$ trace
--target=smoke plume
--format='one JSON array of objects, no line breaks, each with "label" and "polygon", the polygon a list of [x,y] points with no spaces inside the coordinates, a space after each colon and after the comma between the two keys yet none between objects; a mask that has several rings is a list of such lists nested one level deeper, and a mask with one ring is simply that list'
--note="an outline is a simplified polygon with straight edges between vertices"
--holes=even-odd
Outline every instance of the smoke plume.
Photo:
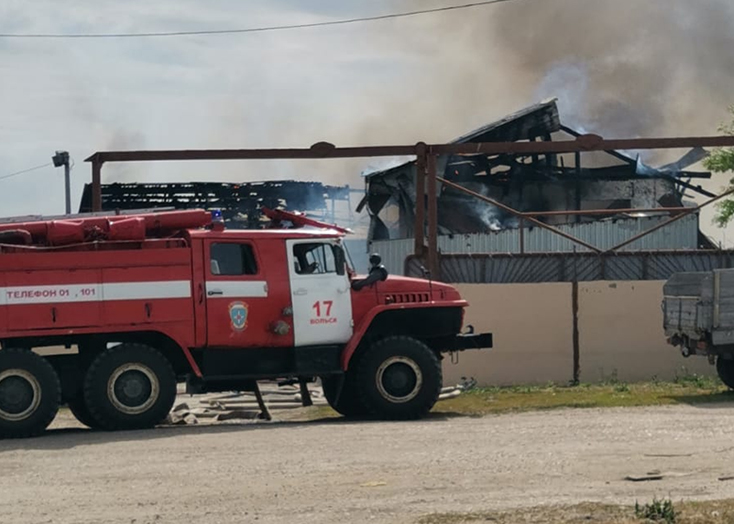
[{"label": "smoke plume", "polygon": [[[419,140],[446,141],[529,104],[551,97],[558,97],[562,122],[581,131],[597,133],[607,138],[702,135],[714,134],[734,99],[734,3],[730,0],[516,0],[498,5],[412,19],[399,24],[370,25],[370,50],[388,58],[397,54],[410,56],[413,67],[405,68],[398,83],[365,85],[344,129],[338,123],[333,129],[342,144],[413,143]],[[645,157],[652,164],[677,160],[683,152],[671,151]],[[425,0],[413,1],[408,8],[427,8]]]},{"label": "smoke plume", "polygon": [[728,0],[574,0],[518,1],[502,5],[489,14],[491,40],[499,46],[507,60],[534,77],[538,97],[559,96],[562,112],[569,124],[581,126],[609,137],[671,135],[713,132],[734,97],[734,4]]}]

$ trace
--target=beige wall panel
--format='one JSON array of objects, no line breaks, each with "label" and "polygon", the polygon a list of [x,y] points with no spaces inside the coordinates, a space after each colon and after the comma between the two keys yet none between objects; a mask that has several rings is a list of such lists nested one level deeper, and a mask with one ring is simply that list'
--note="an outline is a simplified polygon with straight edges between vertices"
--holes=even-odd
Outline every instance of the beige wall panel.
[{"label": "beige wall panel", "polygon": [[572,380],[573,359],[572,334],[571,284],[546,283],[542,284],[460,284],[456,286],[463,297],[470,302],[465,318],[465,324],[472,324],[477,332],[493,332],[495,348],[488,351],[467,351],[461,354],[459,364],[452,365],[448,356],[444,362],[444,382],[448,385],[459,383],[462,376],[473,377],[482,385],[544,384],[549,382],[566,383]]},{"label": "beige wall panel", "polygon": [[586,382],[596,382],[614,377],[624,381],[643,381],[656,377],[661,380],[672,380],[678,375],[691,373],[715,375],[715,371],[705,358],[683,358],[678,349],[667,344],[662,325],[662,312],[661,308],[663,281],[599,282],[579,283],[579,323],[581,358],[581,381]]}]

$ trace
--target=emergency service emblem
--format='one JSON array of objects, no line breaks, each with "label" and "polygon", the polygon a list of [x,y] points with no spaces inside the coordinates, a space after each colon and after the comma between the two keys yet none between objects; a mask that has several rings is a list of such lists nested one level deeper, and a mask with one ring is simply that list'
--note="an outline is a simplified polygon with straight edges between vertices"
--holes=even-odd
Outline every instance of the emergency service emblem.
[{"label": "emergency service emblem", "polygon": [[245,330],[247,326],[248,310],[248,304],[241,302],[234,302],[229,305],[229,313],[232,329],[236,331],[241,331]]}]

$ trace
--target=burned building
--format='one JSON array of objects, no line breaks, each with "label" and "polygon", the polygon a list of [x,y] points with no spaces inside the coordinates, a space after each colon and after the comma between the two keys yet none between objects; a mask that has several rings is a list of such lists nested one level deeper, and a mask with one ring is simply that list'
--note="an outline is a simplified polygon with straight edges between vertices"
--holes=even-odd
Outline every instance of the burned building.
[{"label": "burned building", "polygon": [[[689,167],[706,157],[706,151],[696,147],[677,162],[659,167],[650,167],[633,152],[615,151],[525,155],[513,154],[440,156],[436,162],[438,176],[519,212],[536,214],[537,219],[567,234],[599,247],[599,252],[613,248],[628,239],[667,220],[671,211],[694,205],[686,197],[695,193],[711,197],[715,196],[696,185],[695,179],[710,178],[710,173],[687,171]],[[438,249],[445,264],[451,259],[481,254],[496,258],[501,255],[583,253],[587,250],[553,232],[522,222],[522,218],[440,182],[437,193]],[[381,252],[393,271],[409,273],[416,268],[407,260],[413,253],[416,216],[416,162],[408,162],[396,167],[367,175],[367,192],[358,209],[366,208],[371,217],[369,234],[370,250]],[[464,144],[471,143],[569,140],[583,134],[563,124],[555,99],[529,107],[456,139],[453,143]],[[715,246],[700,232],[697,213],[691,215],[625,246],[621,251],[714,250]],[[462,276],[465,281],[488,281],[492,277]],[[642,278],[642,269],[630,272],[630,279]],[[566,278],[561,272],[549,279]],[[540,275],[520,277],[542,279]]]},{"label": "burned building", "polygon": [[[353,218],[351,210],[351,193],[355,191],[348,186],[331,186],[316,182],[285,180],[241,183],[205,182],[171,183],[115,183],[102,185],[102,209],[106,211],[117,210],[131,210],[152,208],[201,209],[221,211],[224,220],[228,227],[255,229],[260,227],[263,220],[261,209],[265,207],[274,209],[279,208],[304,212],[314,217],[335,222],[351,222]],[[92,186],[88,183],[84,189],[80,205],[80,213],[92,211]]]},{"label": "burned building", "polygon": [[[353,213],[351,193],[363,193],[348,186],[333,186],[311,181],[280,180],[273,181],[238,183],[206,182],[152,183],[114,183],[101,185],[102,211],[127,211],[158,208],[187,209],[205,209],[209,211],[220,211],[227,227],[234,229],[259,229],[269,222],[263,215],[262,208],[281,209],[302,212],[312,218],[349,227],[357,233],[345,240],[353,262],[359,271],[366,272],[368,268],[367,247],[364,237],[368,227]],[[87,184],[84,189],[80,205],[80,213],[92,211],[92,184]]]},{"label": "burned building", "polygon": [[[437,164],[440,176],[522,212],[545,212],[549,211],[681,207],[686,189],[712,196],[707,192],[686,181],[692,178],[710,178],[710,173],[689,173],[685,168],[703,159],[706,154],[701,148],[692,151],[677,163],[655,169],[628,155],[615,151],[571,155],[550,154],[529,156],[503,155],[450,156],[441,158]],[[367,196],[363,202],[372,217],[370,240],[383,240],[410,237],[414,227],[415,189],[415,162],[367,175]],[[562,135],[581,136],[578,132],[561,123],[556,101],[552,100],[528,108],[456,139],[453,143],[467,143],[551,140]],[[439,233],[446,234],[486,233],[516,228],[520,225],[515,217],[445,186],[439,193],[438,213]],[[597,220],[593,217],[557,215],[543,219],[552,224],[576,223]]]}]

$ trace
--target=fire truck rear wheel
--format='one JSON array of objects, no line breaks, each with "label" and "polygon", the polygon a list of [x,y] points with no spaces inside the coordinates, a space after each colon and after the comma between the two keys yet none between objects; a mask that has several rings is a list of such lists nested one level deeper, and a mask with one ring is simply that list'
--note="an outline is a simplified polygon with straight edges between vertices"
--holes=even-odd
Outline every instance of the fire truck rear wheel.
[{"label": "fire truck rear wheel", "polygon": [[369,413],[379,418],[397,420],[417,419],[426,415],[437,401],[442,385],[442,372],[440,362],[436,354],[424,343],[414,338],[403,336],[392,336],[373,343],[361,357],[357,369],[357,385],[364,405]]},{"label": "fire truck rear wheel", "polygon": [[170,363],[159,351],[142,344],[125,343],[108,349],[95,358],[86,375],[84,386],[84,398],[92,419],[97,422],[101,428],[109,430],[140,429],[150,428],[162,422],[171,410],[176,397],[176,376]]},{"label": "fire truck rear wheel", "polygon": [[724,384],[731,389],[734,389],[734,359],[725,359],[719,356],[716,363],[717,373],[719,377]]},{"label": "fire truck rear wheel", "polygon": [[44,431],[56,416],[59,407],[61,395],[61,386],[57,373],[47,360],[29,350],[15,349],[5,349],[0,351],[0,438],[15,438],[36,436]]},{"label": "fire truck rear wheel", "polygon": [[[325,397],[331,408],[346,417],[362,417],[368,414],[362,402],[355,384],[355,378],[349,373],[345,376],[336,376],[322,377],[322,385]],[[339,393],[339,385],[343,379],[342,391]]]}]

